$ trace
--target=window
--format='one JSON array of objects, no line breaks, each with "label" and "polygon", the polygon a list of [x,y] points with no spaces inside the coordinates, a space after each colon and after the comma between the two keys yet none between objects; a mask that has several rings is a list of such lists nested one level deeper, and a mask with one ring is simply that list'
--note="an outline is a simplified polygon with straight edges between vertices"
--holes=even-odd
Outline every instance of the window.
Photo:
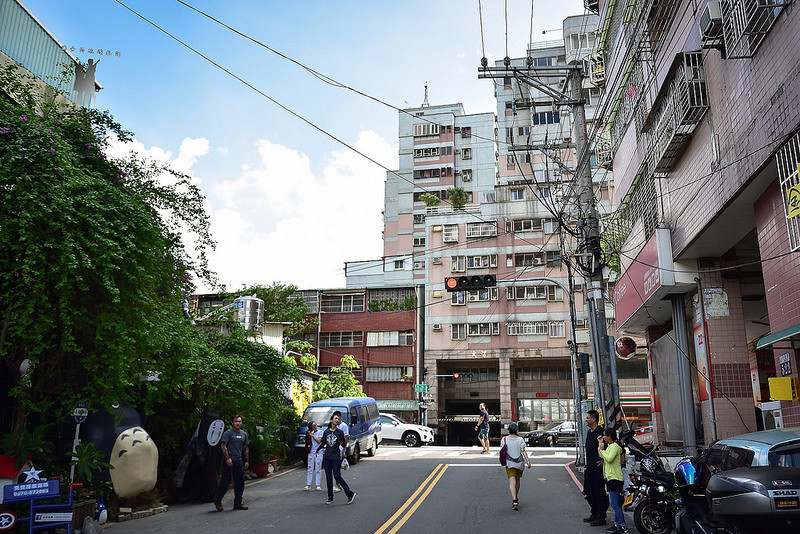
[{"label": "window", "polygon": [[[404,381],[404,377],[413,377],[413,368],[404,366],[387,366],[385,367],[366,367],[365,379],[369,382],[397,382]],[[376,416],[372,418],[377,418],[377,414]]]},{"label": "window", "polygon": [[513,128],[511,128],[507,127],[506,129],[505,127],[506,137],[508,141],[512,140],[513,132]]},{"label": "window", "polygon": [[441,155],[452,155],[453,153],[453,146],[443,146],[440,151]]},{"label": "window", "polygon": [[526,154],[520,154],[519,159],[520,163],[523,164],[530,164],[531,160],[530,154],[524,153]]},{"label": "window", "polygon": [[426,243],[426,238],[424,237],[414,237],[413,240],[413,246],[416,247],[424,247]]},{"label": "window", "polygon": [[536,285],[534,286],[512,286],[507,288],[507,299],[512,300],[544,300],[547,296],[547,286],[543,285]]},{"label": "window", "polygon": [[414,148],[414,158],[429,157],[437,157],[440,155],[440,151],[439,147],[428,147],[424,148]]},{"label": "window", "polygon": [[549,321],[549,333],[548,333],[551,338],[565,337],[565,321]]},{"label": "window", "polygon": [[405,260],[400,259],[402,260],[395,260],[394,263],[394,270],[404,270],[405,266]]},{"label": "window", "polygon": [[518,268],[523,267],[536,266],[540,266],[544,264],[544,254],[540,253],[529,253],[525,254],[515,254],[514,257],[515,262],[514,266]]},{"label": "window", "polygon": [[497,227],[495,221],[491,221],[489,222],[467,223],[466,228],[466,238],[496,236],[497,234]]},{"label": "window", "polygon": [[467,182],[471,181],[472,179],[472,169],[465,169],[463,170],[462,171],[462,181]]},{"label": "window", "polygon": [[468,336],[474,336],[499,335],[499,323],[471,323],[467,325],[468,327]]},{"label": "window", "polygon": [[413,343],[413,332],[409,330],[407,331],[385,331],[367,332],[367,347],[384,346],[411,346]]},{"label": "window", "polygon": [[478,302],[494,300],[498,300],[498,288],[494,287],[478,290],[467,291],[467,302]]},{"label": "window", "polygon": [[442,236],[443,242],[447,243],[458,242],[458,224],[444,224],[443,227],[443,231]]},{"label": "window", "polygon": [[352,347],[363,346],[363,332],[357,331],[345,331],[341,332],[320,332],[320,346],[325,347]]},{"label": "window", "polygon": [[546,256],[547,264],[553,267],[557,267],[561,266],[561,256],[560,251],[547,251]]},{"label": "window", "polygon": [[466,339],[467,333],[467,325],[463,323],[458,324],[451,324],[451,340],[461,340]]},{"label": "window", "polygon": [[544,230],[544,233],[548,234],[552,234],[557,233],[559,228],[558,221],[549,220],[544,222],[543,226]]},{"label": "window", "polygon": [[518,128],[518,134],[521,136],[526,136],[530,135],[530,126],[521,126],[519,127]]},{"label": "window", "polygon": [[563,301],[563,291],[560,287],[553,285],[547,286],[548,290],[547,297],[548,301]]},{"label": "window", "polygon": [[510,193],[512,194],[510,196],[512,201],[523,200],[525,199],[525,190],[523,189],[511,189]]},{"label": "window", "polygon": [[536,112],[532,114],[533,124],[536,125],[552,124],[560,122],[560,116],[558,111],[548,111],[546,112]]},{"label": "window", "polygon": [[497,255],[483,255],[479,256],[470,256],[466,257],[466,263],[467,269],[486,268],[497,267]]},{"label": "window", "polygon": [[420,169],[414,170],[413,175],[414,179],[419,179],[438,178],[443,177],[452,176],[453,172],[453,167],[441,167],[443,168],[424,169]]},{"label": "window", "polygon": [[416,224],[424,224],[425,220],[425,215],[423,214],[414,214],[413,217],[413,223]]},{"label": "window", "polygon": [[451,256],[451,272],[464,272],[466,269],[466,256]]},{"label": "window", "polygon": [[462,150],[462,159],[467,160],[472,158],[472,155],[471,148],[465,148],[463,149]]},{"label": "window", "polygon": [[451,305],[458,306],[466,304],[465,292],[462,291],[458,292],[451,292]]},{"label": "window", "polygon": [[436,124],[428,123],[414,125],[414,136],[419,137],[439,135],[440,125]]},{"label": "window", "polygon": [[515,156],[510,154],[506,156],[507,160],[507,166],[510,167],[514,167],[515,165]]},{"label": "window", "polygon": [[369,310],[374,311],[400,309],[412,309],[416,304],[416,297],[414,288],[400,288],[396,289],[373,289],[369,291]]},{"label": "window", "polygon": [[322,295],[321,299],[320,308],[322,312],[331,313],[364,312],[365,294],[345,294],[343,295]]},{"label": "window", "polygon": [[548,325],[547,321],[534,321],[532,322],[511,322],[507,323],[507,333],[509,336],[516,335],[548,335]]},{"label": "window", "polygon": [[471,127],[462,127],[461,130],[461,137],[464,138],[471,138]]},{"label": "window", "polygon": [[540,230],[542,229],[542,224],[540,219],[522,219],[518,220],[511,221],[510,230],[513,232],[520,232]]}]

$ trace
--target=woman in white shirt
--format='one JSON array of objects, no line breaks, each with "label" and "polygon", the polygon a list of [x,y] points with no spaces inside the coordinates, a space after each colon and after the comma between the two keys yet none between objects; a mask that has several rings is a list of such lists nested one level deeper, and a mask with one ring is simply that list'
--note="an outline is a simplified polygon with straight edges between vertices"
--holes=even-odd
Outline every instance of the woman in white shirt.
[{"label": "woman in white shirt", "polygon": [[517,435],[518,431],[518,424],[512,421],[508,426],[509,435],[504,437],[501,442],[501,446],[506,445],[506,471],[509,481],[509,487],[512,498],[512,510],[518,510],[518,497],[522,475],[525,464],[529,470],[531,466],[525,447],[525,443],[523,439]]},{"label": "woman in white shirt", "polygon": [[321,440],[324,430],[319,428],[316,422],[310,420],[307,432],[306,443],[306,448],[308,455],[307,483],[303,490],[307,491],[311,489],[312,480],[314,473],[316,476],[316,491],[323,491],[320,485],[321,481],[322,456],[315,453]]}]

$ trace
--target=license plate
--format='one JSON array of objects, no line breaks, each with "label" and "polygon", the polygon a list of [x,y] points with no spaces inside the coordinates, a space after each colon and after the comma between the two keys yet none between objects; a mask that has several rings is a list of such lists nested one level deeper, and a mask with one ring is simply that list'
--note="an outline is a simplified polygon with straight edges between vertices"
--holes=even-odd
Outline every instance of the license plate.
[{"label": "license plate", "polygon": [[775,497],[775,503],[776,509],[800,509],[800,498],[796,497]]},{"label": "license plate", "polygon": [[634,494],[631,493],[631,494],[626,495],[624,501],[623,505],[626,506],[630,505],[633,502],[634,498]]}]

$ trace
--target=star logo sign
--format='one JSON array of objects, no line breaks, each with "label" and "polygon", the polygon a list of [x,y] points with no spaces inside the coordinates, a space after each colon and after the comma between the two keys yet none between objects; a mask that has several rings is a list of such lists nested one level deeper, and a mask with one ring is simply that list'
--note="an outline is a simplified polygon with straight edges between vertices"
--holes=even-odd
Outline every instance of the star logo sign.
[{"label": "star logo sign", "polygon": [[37,482],[41,481],[39,474],[44,470],[36,470],[33,466],[27,471],[22,472],[27,477],[24,483],[33,482]]}]

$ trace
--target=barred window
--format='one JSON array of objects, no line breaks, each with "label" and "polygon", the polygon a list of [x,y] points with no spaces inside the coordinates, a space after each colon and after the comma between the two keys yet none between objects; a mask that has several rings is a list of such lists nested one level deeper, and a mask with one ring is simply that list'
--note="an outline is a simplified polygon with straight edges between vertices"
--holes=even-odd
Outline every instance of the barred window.
[{"label": "barred window", "polygon": [[443,227],[443,242],[458,242],[458,224],[444,224]]},{"label": "barred window", "polygon": [[507,323],[507,333],[509,336],[514,335],[548,335],[548,321],[534,321],[532,322],[511,322]]},{"label": "barred window", "polygon": [[471,323],[467,325],[468,327],[468,335],[472,336],[499,335],[499,323]]},{"label": "barred window", "polygon": [[340,332],[320,332],[320,345],[323,347],[352,347],[363,346],[363,332],[359,331],[344,331]]},{"label": "barred window", "polygon": [[470,238],[473,237],[480,237],[497,236],[497,227],[495,221],[491,221],[489,222],[467,223],[466,228],[466,237]]},{"label": "barred window", "polygon": [[365,296],[362,292],[358,294],[330,295],[324,295],[321,297],[320,308],[322,312],[331,313],[360,312],[364,312],[364,306]]}]

